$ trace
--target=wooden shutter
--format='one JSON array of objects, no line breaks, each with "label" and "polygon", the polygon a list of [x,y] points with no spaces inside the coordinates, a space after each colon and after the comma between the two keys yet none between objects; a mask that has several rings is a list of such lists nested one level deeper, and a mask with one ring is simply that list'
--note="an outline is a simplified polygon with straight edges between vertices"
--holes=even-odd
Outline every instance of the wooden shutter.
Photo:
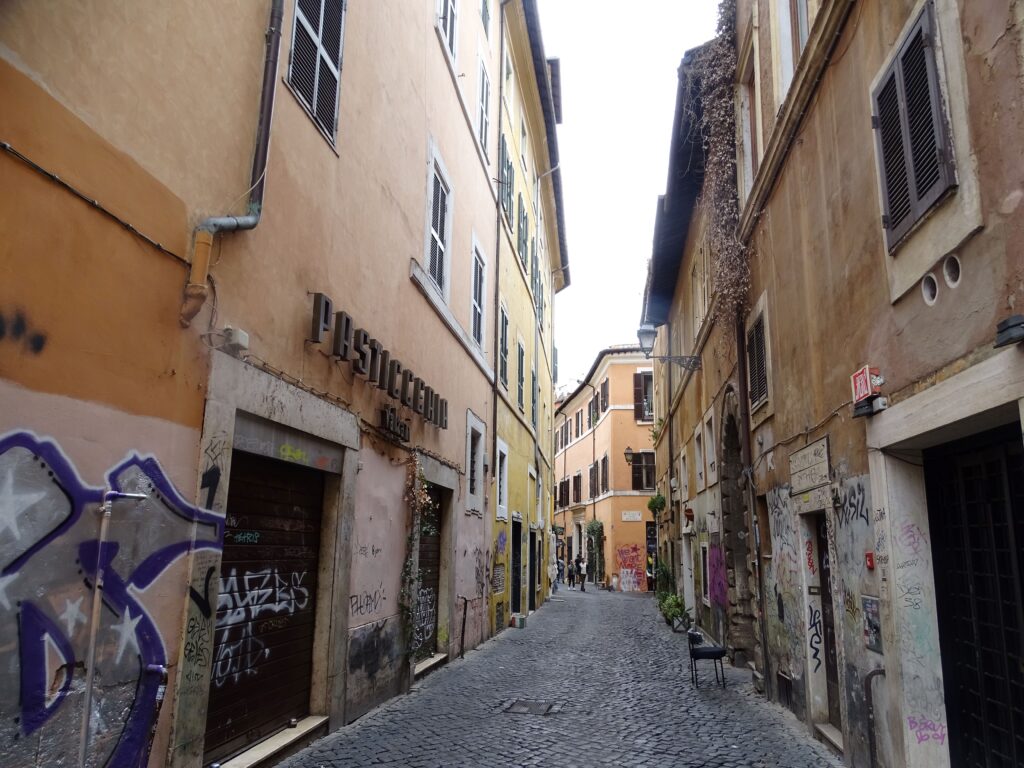
[{"label": "wooden shutter", "polygon": [[608,410],[609,404],[609,381],[607,378],[602,381],[600,389],[600,401],[601,411],[604,412]]},{"label": "wooden shutter", "polygon": [[631,484],[632,490],[642,490],[643,486],[643,461],[641,453],[636,453],[631,467],[632,480]]},{"label": "wooden shutter", "polygon": [[935,55],[934,6],[930,1],[925,6],[872,95],[875,113],[873,120],[883,182],[884,226],[887,247],[890,251],[913,226],[955,183],[952,146],[943,112]]},{"label": "wooden shutter", "polygon": [[750,403],[752,408],[767,399],[767,367],[764,332],[764,322],[763,315],[759,315],[747,336],[748,375]]},{"label": "wooden shutter", "polygon": [[634,404],[634,416],[635,420],[640,421],[644,420],[644,378],[642,373],[633,373]]}]

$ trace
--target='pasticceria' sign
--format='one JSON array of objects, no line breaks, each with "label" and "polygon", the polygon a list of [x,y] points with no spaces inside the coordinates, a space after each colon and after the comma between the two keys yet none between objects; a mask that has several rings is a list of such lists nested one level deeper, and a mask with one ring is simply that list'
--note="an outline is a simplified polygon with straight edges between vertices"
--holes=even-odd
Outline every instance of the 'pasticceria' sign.
[{"label": "'pasticceria' sign", "polygon": [[313,310],[310,341],[320,344],[333,325],[332,356],[350,362],[354,373],[366,378],[369,384],[382,390],[392,399],[407,407],[430,423],[442,429],[448,429],[448,401],[407,368],[364,329],[355,327],[353,320],[345,311],[334,312],[332,299],[321,293],[314,293]]}]

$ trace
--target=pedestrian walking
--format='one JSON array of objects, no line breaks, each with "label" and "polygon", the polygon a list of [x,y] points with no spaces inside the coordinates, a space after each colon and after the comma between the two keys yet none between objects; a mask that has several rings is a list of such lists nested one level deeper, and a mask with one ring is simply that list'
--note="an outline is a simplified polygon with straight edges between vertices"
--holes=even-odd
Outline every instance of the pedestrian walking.
[{"label": "pedestrian walking", "polygon": [[581,554],[578,554],[575,563],[576,576],[579,582],[581,592],[585,592],[586,570],[586,564]]},{"label": "pedestrian walking", "polygon": [[574,563],[570,560],[567,565],[569,590],[573,591],[575,590],[576,576],[576,568]]}]

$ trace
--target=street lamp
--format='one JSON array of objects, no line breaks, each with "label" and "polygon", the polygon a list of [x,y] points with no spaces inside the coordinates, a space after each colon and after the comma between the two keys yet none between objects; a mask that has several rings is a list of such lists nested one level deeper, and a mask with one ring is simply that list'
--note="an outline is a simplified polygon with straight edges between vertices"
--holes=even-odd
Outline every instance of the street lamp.
[{"label": "street lamp", "polygon": [[634,455],[634,451],[627,444],[627,446],[624,452],[624,457],[627,465],[631,465],[633,460]]},{"label": "street lamp", "polygon": [[639,327],[637,334],[640,346],[646,358],[674,363],[687,370],[694,371],[701,369],[701,356],[662,356],[652,355],[657,336],[657,330],[652,324],[644,323]]}]

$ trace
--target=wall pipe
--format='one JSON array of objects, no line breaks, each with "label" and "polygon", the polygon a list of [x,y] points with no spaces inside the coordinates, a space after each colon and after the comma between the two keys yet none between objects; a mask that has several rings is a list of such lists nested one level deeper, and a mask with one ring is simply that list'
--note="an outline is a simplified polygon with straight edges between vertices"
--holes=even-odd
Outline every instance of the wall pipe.
[{"label": "wall pipe", "polygon": [[85,768],[88,750],[92,695],[95,673],[96,643],[100,619],[105,572],[103,554],[114,500],[125,499],[142,500],[148,498],[145,494],[124,493],[108,489],[103,495],[100,510],[101,516],[97,550],[96,571],[91,610],[90,629],[86,660],[86,675],[81,737],[78,763],[81,768]]},{"label": "wall pipe", "polygon": [[214,238],[218,233],[255,229],[261,221],[273,114],[276,92],[277,76],[284,8],[284,0],[272,0],[269,23],[266,33],[266,49],[255,146],[247,212],[244,216],[229,216],[208,217],[197,226],[194,234],[192,262],[189,277],[185,286],[179,321],[182,327],[188,327],[204,305],[209,293],[207,285],[211,255]]}]

